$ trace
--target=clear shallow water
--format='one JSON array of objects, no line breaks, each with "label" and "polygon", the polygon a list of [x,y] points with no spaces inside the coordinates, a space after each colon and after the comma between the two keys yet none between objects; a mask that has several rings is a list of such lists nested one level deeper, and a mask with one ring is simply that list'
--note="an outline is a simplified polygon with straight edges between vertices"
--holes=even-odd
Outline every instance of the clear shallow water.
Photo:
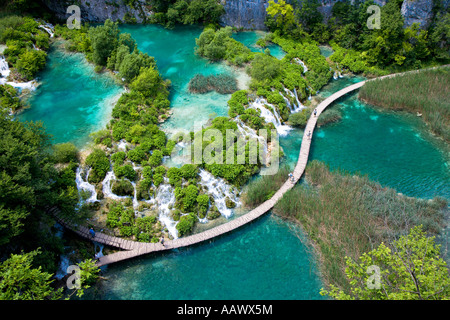
[{"label": "clear shallow water", "polygon": [[108,75],[95,73],[92,65],[88,63],[82,54],[69,54],[55,47],[48,54],[46,69],[39,74],[41,84],[28,100],[30,107],[17,116],[20,121],[43,121],[48,133],[53,134],[53,143],[71,142],[82,148],[89,140],[89,134],[103,128],[109,120],[113,106],[123,91],[122,87],[116,84],[112,77]]},{"label": "clear shallow water", "polygon": [[[266,33],[262,31],[244,31],[238,32],[233,33],[233,38],[247,46],[252,52],[264,52],[265,48],[262,48],[256,45],[257,40],[263,37]],[[278,59],[282,59],[286,54],[281,48],[281,47],[275,44],[271,44],[266,47],[270,50],[271,55]]]},{"label": "clear shallow water", "polygon": [[190,300],[201,299],[322,299],[318,293],[322,285],[314,273],[314,264],[308,260],[309,254],[297,236],[297,229],[278,218],[268,215],[228,235],[216,239],[212,242],[189,248],[178,250],[162,255],[148,256],[108,267],[107,273],[108,281],[103,281],[101,286],[89,292],[89,298],[114,299],[186,299]]},{"label": "clear shallow water", "polygon": [[[330,165],[331,169],[339,168],[352,172],[367,174],[369,178],[406,195],[422,198],[432,198],[436,196],[441,196],[450,200],[450,175],[449,164],[450,158],[448,152],[439,141],[430,135],[420,119],[412,115],[381,111],[359,101],[356,94],[344,97],[331,107],[341,107],[343,118],[340,122],[316,129],[313,138],[309,159],[323,161]],[[286,154],[286,161],[293,167],[296,163],[303,134],[303,130],[293,130],[288,136],[280,138],[280,143]],[[338,90],[361,79],[349,79],[345,78],[332,82],[320,93],[325,97]]]},{"label": "clear shallow water", "polygon": [[138,44],[138,48],[156,59],[159,70],[164,78],[170,79],[172,83],[170,100],[173,114],[161,127],[170,134],[175,132],[179,129],[193,130],[195,122],[201,125],[206,123],[209,119],[218,116],[226,116],[228,112],[227,101],[231,98],[230,94],[219,94],[215,92],[204,94],[191,94],[188,90],[188,82],[197,74],[207,75],[224,73],[233,75],[237,78],[242,75],[234,69],[222,63],[211,63],[195,54],[195,39],[201,35],[202,28],[195,26],[184,26],[169,30],[157,25],[122,25],[120,30],[131,34]]}]

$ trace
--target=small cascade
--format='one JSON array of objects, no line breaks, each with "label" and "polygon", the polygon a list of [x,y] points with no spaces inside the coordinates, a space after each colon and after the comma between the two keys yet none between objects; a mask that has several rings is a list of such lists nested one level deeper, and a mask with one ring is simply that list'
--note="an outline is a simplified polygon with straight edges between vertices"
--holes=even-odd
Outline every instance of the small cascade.
[{"label": "small cascade", "polygon": [[126,153],[127,148],[127,144],[126,140],[122,139],[122,141],[121,139],[117,145],[117,148],[122,151],[125,151]]},{"label": "small cascade", "polygon": [[115,200],[122,200],[130,197],[126,196],[119,196],[113,193],[111,189],[111,180],[117,179],[113,171],[108,171],[102,183],[103,187],[103,189],[102,190],[105,198],[109,198]]},{"label": "small cascade", "polygon": [[[288,126],[281,123],[281,118],[278,113],[275,107],[267,102],[265,99],[258,97],[255,102],[254,102],[250,104],[250,108],[255,108],[260,110],[261,111],[261,115],[265,120],[265,121],[269,123],[273,123],[277,131],[280,136],[285,136],[292,128]],[[267,105],[272,107],[273,111],[273,113],[264,106],[265,105]]]},{"label": "small cascade", "polygon": [[303,73],[305,73],[309,70],[308,69],[304,62],[303,61],[296,57],[296,58],[293,59],[295,60],[297,64],[301,65],[303,68]]},{"label": "small cascade", "polygon": [[284,88],[285,92],[290,95],[290,96],[295,98],[296,103],[293,103],[293,107],[291,108],[290,106],[291,113],[295,113],[300,111],[306,107],[300,102],[300,101],[298,97],[297,91],[295,87],[294,88],[294,92],[286,88]]},{"label": "small cascade", "polygon": [[335,80],[339,79],[338,78],[338,75],[336,71],[334,71],[333,78]]},{"label": "small cascade", "polygon": [[31,91],[35,90],[37,86],[37,81],[35,80],[27,81],[29,82],[20,83],[9,81],[7,81],[7,78],[10,74],[10,70],[7,62],[4,56],[0,56],[0,75],[1,73],[0,81],[0,85],[3,85],[8,84],[21,91],[24,89],[27,89]]},{"label": "small cascade", "polygon": [[76,183],[78,191],[83,190],[88,191],[92,194],[91,195],[86,201],[87,202],[94,202],[98,201],[97,198],[97,193],[94,185],[93,185],[88,182],[88,178],[92,168],[89,168],[89,169],[86,174],[86,181],[83,180],[81,176],[81,167],[78,167],[76,171]]},{"label": "small cascade", "polygon": [[4,56],[0,56],[0,73],[3,78],[5,78],[5,80],[6,82],[6,78],[9,76],[10,72],[9,66],[7,61],[6,60]]},{"label": "small cascade", "polygon": [[50,36],[50,37],[54,37],[54,29],[53,25],[52,25],[48,23],[44,24],[46,25],[39,25],[39,27],[45,30]]},{"label": "small cascade", "polygon": [[[292,106],[290,100],[286,97],[280,92],[278,93],[282,96],[291,112],[291,113],[294,112],[295,108],[295,104],[294,107],[294,109]],[[285,88],[285,92],[287,90],[289,90]]]},{"label": "small cascade", "polygon": [[255,130],[251,128],[244,123],[243,124],[242,120],[237,117],[234,120],[236,123],[239,131],[242,136],[251,138],[252,139],[257,139],[263,147],[264,149],[264,154],[267,155],[268,151],[267,140],[263,137],[258,135]]},{"label": "small cascade", "polygon": [[224,180],[219,178],[215,178],[212,174],[202,169],[201,169],[199,174],[201,178],[200,184],[204,186],[208,189],[208,193],[214,198],[214,203],[217,208],[222,215],[227,218],[232,217],[233,213],[232,209],[227,208],[226,203],[226,197],[236,203],[236,207],[240,205],[238,195],[233,192],[230,192],[230,186]]},{"label": "small cascade", "polygon": [[168,179],[164,177],[164,183],[159,186],[155,193],[155,198],[147,201],[149,203],[156,203],[159,213],[159,220],[167,227],[168,231],[174,239],[178,238],[178,232],[176,228],[177,222],[172,219],[171,214],[171,210],[170,208],[174,205],[176,200],[173,187],[168,183]]}]

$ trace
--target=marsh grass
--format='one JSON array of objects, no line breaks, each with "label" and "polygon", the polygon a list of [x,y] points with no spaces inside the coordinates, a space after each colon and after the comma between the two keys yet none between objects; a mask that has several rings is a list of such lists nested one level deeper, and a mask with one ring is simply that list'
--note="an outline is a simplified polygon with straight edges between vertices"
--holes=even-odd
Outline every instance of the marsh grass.
[{"label": "marsh grass", "polygon": [[344,289],[349,289],[349,284],[345,272],[345,257],[348,256],[356,260],[364,253],[376,248],[381,242],[389,243],[401,235],[407,234],[411,227],[418,225],[423,225],[425,230],[433,234],[439,233],[444,223],[444,217],[447,210],[447,203],[445,199],[437,198],[429,201],[399,195],[395,190],[383,187],[378,183],[369,180],[366,176],[354,175],[341,171],[331,172],[325,164],[313,160],[306,168],[306,184],[298,185],[286,193],[274,207],[274,213],[282,217],[299,223],[309,238],[317,255],[321,269],[321,275],[326,286],[333,284]]},{"label": "marsh grass", "polygon": [[198,93],[203,94],[211,91],[215,91],[221,94],[225,94],[232,93],[237,91],[237,80],[233,76],[224,74],[214,75],[205,76],[201,74],[197,74],[189,81],[189,91],[193,93]]},{"label": "marsh grass", "polygon": [[432,132],[444,138],[448,142],[450,139],[450,67],[440,67],[442,68],[424,70],[400,75],[390,78],[379,79],[367,82],[360,90],[359,95],[360,99],[370,104],[389,109],[396,110],[402,110],[417,113],[421,113],[424,121],[429,125]]},{"label": "marsh grass", "polygon": [[275,193],[289,178],[288,174],[292,171],[289,167],[285,166],[281,166],[275,175],[264,175],[250,182],[248,186],[241,199],[246,207],[252,208],[257,206],[265,201],[270,199]]}]

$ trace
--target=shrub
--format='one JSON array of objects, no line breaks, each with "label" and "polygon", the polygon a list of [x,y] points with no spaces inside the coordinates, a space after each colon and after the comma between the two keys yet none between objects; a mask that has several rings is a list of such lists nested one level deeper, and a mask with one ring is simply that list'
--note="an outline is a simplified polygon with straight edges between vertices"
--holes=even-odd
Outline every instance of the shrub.
[{"label": "shrub", "polygon": [[78,150],[76,146],[71,143],[60,143],[62,144],[57,144],[53,146],[53,158],[55,162],[59,163],[78,162]]},{"label": "shrub", "polygon": [[196,221],[197,221],[197,217],[192,213],[188,214],[180,217],[180,219],[176,226],[176,228],[180,236],[184,236],[192,232],[194,226]]}]

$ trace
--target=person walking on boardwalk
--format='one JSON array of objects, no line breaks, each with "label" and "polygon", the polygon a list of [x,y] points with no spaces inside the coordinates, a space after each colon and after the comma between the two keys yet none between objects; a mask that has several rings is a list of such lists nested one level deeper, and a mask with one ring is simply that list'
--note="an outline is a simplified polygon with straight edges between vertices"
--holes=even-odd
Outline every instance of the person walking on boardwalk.
[{"label": "person walking on boardwalk", "polygon": [[311,131],[309,130],[307,134],[308,138],[311,139]]},{"label": "person walking on boardwalk", "polygon": [[294,182],[294,178],[293,173],[289,173],[289,175],[288,175],[290,180],[292,181],[290,182]]},{"label": "person walking on boardwalk", "polygon": [[164,246],[164,238],[162,235],[161,240],[162,241],[160,241],[163,246]]},{"label": "person walking on boardwalk", "polygon": [[91,227],[89,230],[89,232],[92,238],[95,238],[95,232],[93,228]]},{"label": "person walking on boardwalk", "polygon": [[314,111],[314,115],[316,118],[317,114],[317,108],[315,108]]}]

